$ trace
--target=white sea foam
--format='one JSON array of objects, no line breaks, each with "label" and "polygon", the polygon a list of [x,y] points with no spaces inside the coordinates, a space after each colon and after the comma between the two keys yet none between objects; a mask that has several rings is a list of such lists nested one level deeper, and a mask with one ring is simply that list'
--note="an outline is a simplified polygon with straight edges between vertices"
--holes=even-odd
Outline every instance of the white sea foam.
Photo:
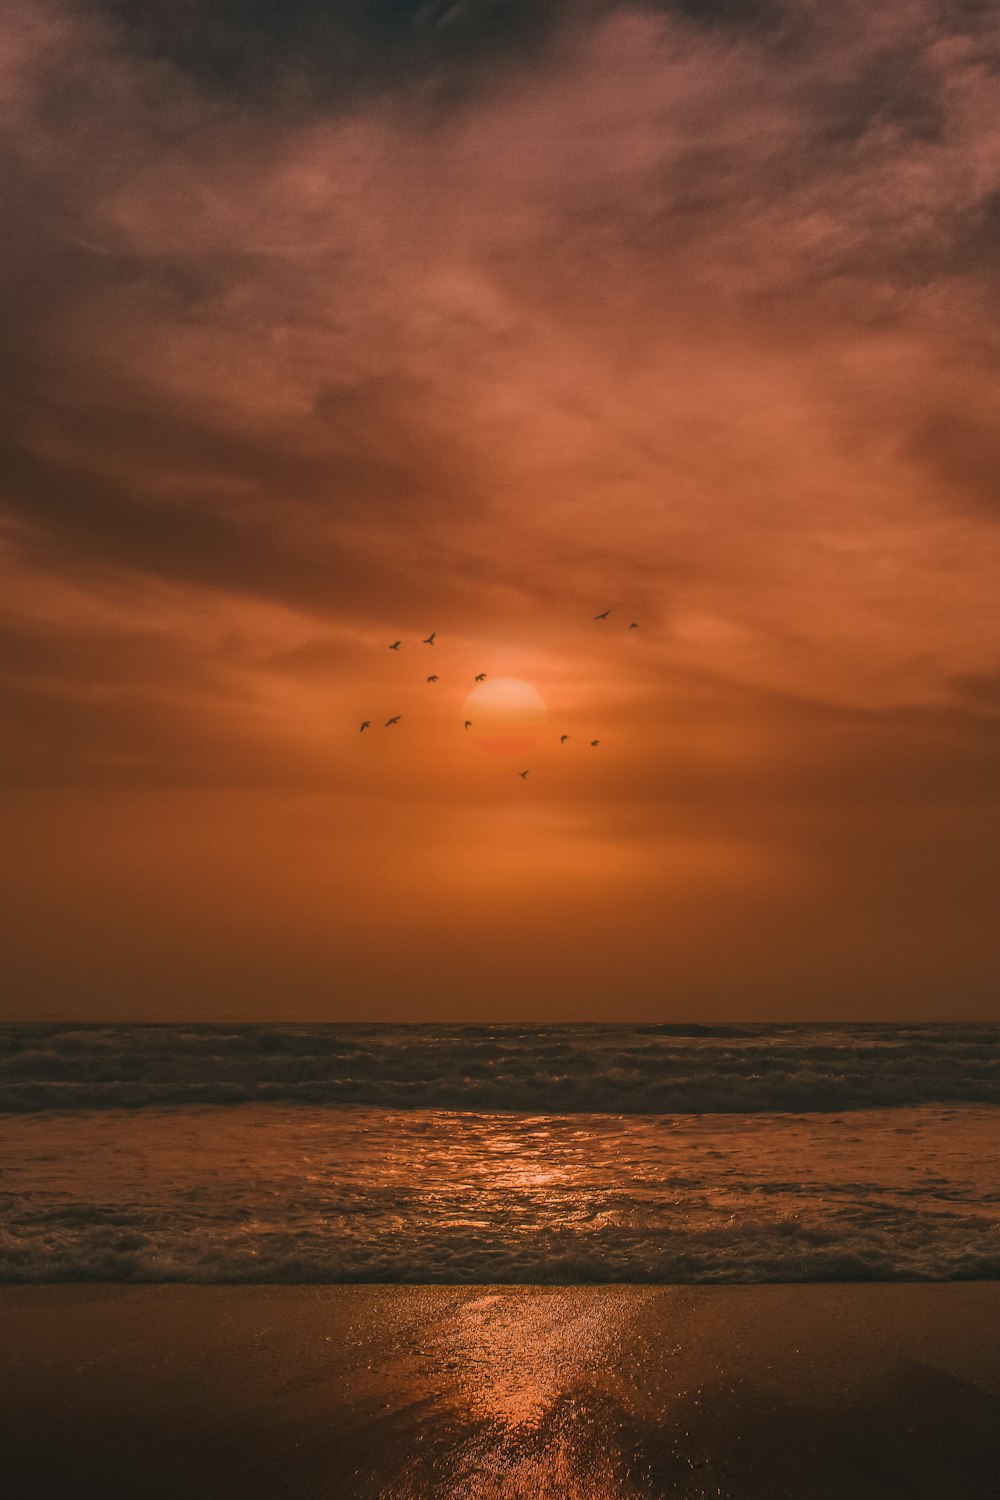
[{"label": "white sea foam", "polygon": [[380,1105],[388,1108],[637,1113],[835,1111],[944,1102],[1000,1103],[1000,1028],[982,1025],[870,1026],[366,1026],[362,1025],[192,1026],[48,1026],[0,1027],[0,1112],[276,1102],[307,1105]]}]

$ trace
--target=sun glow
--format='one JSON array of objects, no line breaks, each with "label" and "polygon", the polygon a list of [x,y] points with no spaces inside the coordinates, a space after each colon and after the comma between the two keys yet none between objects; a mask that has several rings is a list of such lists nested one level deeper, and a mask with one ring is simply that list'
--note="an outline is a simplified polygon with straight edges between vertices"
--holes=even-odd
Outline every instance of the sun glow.
[{"label": "sun glow", "polygon": [[498,677],[477,686],[466,698],[463,709],[464,720],[471,724],[470,736],[477,747],[495,754],[508,755],[517,754],[531,747],[542,733],[547,717],[547,707],[543,698],[531,684],[519,679]]}]

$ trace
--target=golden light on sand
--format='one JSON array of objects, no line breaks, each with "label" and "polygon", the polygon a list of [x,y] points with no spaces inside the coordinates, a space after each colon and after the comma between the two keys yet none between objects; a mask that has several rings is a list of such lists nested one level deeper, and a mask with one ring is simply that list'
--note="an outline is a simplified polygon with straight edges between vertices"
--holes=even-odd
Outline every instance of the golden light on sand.
[{"label": "golden light on sand", "polygon": [[477,747],[496,754],[513,755],[528,749],[539,739],[547,718],[547,707],[541,695],[530,683],[514,678],[496,677],[476,686],[468,695],[463,706],[463,720],[471,723],[470,736]]}]

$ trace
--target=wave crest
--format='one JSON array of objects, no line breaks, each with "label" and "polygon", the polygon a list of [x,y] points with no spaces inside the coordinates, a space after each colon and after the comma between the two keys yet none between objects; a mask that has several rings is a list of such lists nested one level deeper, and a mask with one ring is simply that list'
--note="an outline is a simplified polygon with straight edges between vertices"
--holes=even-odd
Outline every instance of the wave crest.
[{"label": "wave crest", "polygon": [[266,1103],[569,1113],[672,1114],[840,1111],[933,1103],[1000,1103],[1000,1027],[979,1025],[871,1026],[371,1026],[325,1025],[74,1026],[31,1025],[0,1027],[0,1112]]}]

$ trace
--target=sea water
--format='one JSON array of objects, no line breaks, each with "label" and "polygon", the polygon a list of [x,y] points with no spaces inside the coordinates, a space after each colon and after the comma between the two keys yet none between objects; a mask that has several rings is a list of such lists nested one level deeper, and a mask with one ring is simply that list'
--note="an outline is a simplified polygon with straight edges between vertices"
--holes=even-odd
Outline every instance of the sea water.
[{"label": "sea water", "polygon": [[745,1282],[874,1279],[941,1280],[1000,1276],[1000,1027],[966,1026],[58,1026],[0,1028],[0,1279],[9,1281],[394,1282]]}]

